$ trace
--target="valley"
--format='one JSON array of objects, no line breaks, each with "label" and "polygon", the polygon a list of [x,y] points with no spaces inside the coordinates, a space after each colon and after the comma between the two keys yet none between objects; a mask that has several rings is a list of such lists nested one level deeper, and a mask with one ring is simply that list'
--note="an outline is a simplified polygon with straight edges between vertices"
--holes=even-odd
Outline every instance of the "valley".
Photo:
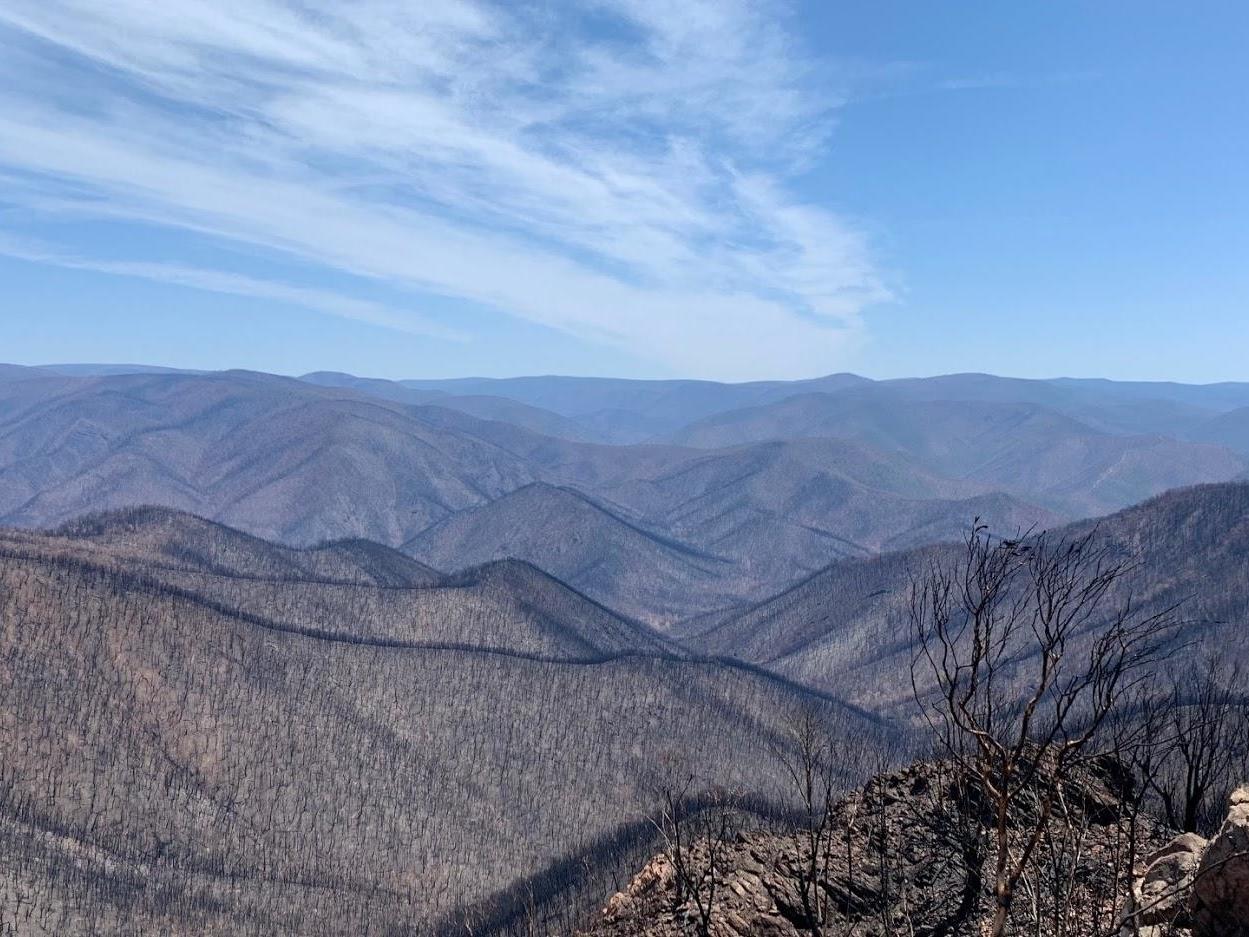
[{"label": "valley", "polygon": [[[873,391],[869,381],[829,379],[839,390],[681,386],[658,388],[534,381],[448,389],[237,373],[66,374],[10,367],[0,382],[2,670],[0,845],[6,860],[0,907],[34,933],[308,934],[321,927],[352,934],[517,932],[538,919],[555,932],[572,932],[656,849],[655,812],[674,777],[699,796],[729,789],[750,825],[791,823],[795,718],[816,718],[837,757],[836,788],[846,790],[926,750],[912,690],[908,601],[917,573],[957,561],[974,518],[1003,538],[1048,535],[1064,542],[1089,534],[1133,567],[1109,596],[1145,611],[1182,608],[1174,653],[1217,653],[1226,667],[1245,666],[1241,636],[1249,615],[1249,488],[1238,449],[1192,441],[1205,421],[1234,422],[1242,390],[1084,388],[965,378],[952,401],[940,380]],[[668,438],[606,444],[590,426],[627,409]],[[1119,509],[1099,519],[1074,520],[1093,508]]]}]

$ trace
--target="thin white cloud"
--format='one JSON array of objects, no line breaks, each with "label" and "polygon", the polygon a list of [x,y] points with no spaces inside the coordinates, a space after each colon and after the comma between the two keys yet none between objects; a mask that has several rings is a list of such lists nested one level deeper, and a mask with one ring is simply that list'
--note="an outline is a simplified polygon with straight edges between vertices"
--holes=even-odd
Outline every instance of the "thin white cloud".
[{"label": "thin white cloud", "polygon": [[[886,296],[860,234],[835,215],[789,195],[789,176],[816,151],[829,130],[829,100],[813,91],[811,64],[796,50],[780,10],[758,3],[607,0],[573,8],[457,2],[411,5],[376,2],[318,8],[274,2],[10,1],[0,13],[25,61],[0,67],[0,165],[23,175],[23,184],[5,187],[10,202],[30,210],[84,213],[182,227],[406,287],[465,299],[702,376],[737,377],[827,372],[858,334],[858,311]],[[306,288],[240,278],[233,290],[323,309],[350,299],[308,296]],[[134,260],[129,271],[210,289],[233,275]],[[365,302],[355,316],[404,326],[404,315]],[[39,81],[23,80],[16,70],[33,60],[40,65]]]},{"label": "thin white cloud", "polygon": [[397,310],[382,304],[321,289],[295,285],[228,272],[165,262],[110,261],[78,257],[28,239],[13,237],[0,230],[0,255],[30,262],[125,277],[132,277],[204,291],[271,300],[396,330],[452,341],[464,341],[468,337],[462,332],[447,328],[413,312]]}]

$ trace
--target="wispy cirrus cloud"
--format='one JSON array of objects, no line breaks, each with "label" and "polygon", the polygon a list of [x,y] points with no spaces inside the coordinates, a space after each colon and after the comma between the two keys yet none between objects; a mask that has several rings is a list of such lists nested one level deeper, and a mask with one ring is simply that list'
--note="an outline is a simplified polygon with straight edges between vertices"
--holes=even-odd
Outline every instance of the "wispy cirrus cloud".
[{"label": "wispy cirrus cloud", "polygon": [[[697,375],[736,377],[825,372],[856,333],[860,309],[887,296],[861,234],[837,215],[791,196],[789,182],[818,152],[831,128],[836,99],[786,30],[783,8],[757,3],[612,0],[577,5],[484,3],[299,5],[262,0],[166,3],[11,0],[0,12],[2,39],[16,53],[0,66],[0,162],[21,185],[4,185],[5,200],[29,213],[127,219],[187,230],[399,287],[467,300]],[[402,328],[409,313],[307,287],[137,258],[100,260],[73,255],[72,262],[210,288],[209,283]]]},{"label": "wispy cirrus cloud", "polygon": [[163,261],[118,261],[78,256],[45,244],[14,237],[0,230],[0,256],[60,267],[142,279],[199,290],[275,301],[388,328],[451,341],[465,341],[466,335],[411,311],[399,312],[379,303],[328,290],[295,285],[221,270],[207,269]]}]

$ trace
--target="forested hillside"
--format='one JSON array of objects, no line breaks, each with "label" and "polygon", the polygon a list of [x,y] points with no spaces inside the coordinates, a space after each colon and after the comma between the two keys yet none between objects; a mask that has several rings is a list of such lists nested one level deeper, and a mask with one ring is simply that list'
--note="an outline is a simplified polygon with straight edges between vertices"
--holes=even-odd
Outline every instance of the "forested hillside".
[{"label": "forested hillside", "polygon": [[[957,545],[938,545],[866,559],[836,563],[770,600],[728,614],[685,622],[680,636],[689,647],[705,653],[737,657],[814,686],[830,688],[874,709],[894,710],[911,706],[909,670],[912,653],[908,619],[912,581],[935,562],[950,562],[960,551]],[[1249,484],[1199,486],[1172,492],[1101,520],[1082,522],[1052,531],[1050,536],[1073,538],[1091,532],[1133,563],[1132,575],[1117,586],[1116,599],[1130,599],[1143,610],[1177,606],[1186,625],[1176,637],[1178,648],[1208,647],[1225,659],[1249,664],[1244,637],[1249,626],[1249,570],[1243,559],[1249,552]]]},{"label": "forested hillside", "polygon": [[[6,864],[0,887],[4,926],[35,934],[193,933],[202,934],[391,933],[422,930],[488,912],[491,896],[535,876],[537,897],[558,893],[560,908],[576,907],[578,867],[559,864],[588,850],[598,869],[642,843],[666,757],[680,770],[766,796],[777,789],[777,767],[766,743],[786,745],[781,727],[798,706],[814,706],[849,734],[867,738],[888,731],[837,701],[737,666],[688,659],[647,630],[594,605],[527,566],[500,564],[435,584],[377,585],[335,547],[299,553],[165,511],[95,517],[50,536],[11,532],[0,543],[0,734],[0,847]],[[402,557],[381,563],[392,574]]]},{"label": "forested hillside", "polygon": [[[959,555],[946,545],[838,563],[778,596],[735,613],[693,619],[676,630],[682,644],[595,602],[527,563],[506,560],[444,575],[380,544],[346,540],[298,550],[167,509],[143,508],[87,516],[48,533],[9,529],[0,536],[1,708],[5,761],[0,771],[0,842],[8,862],[0,907],[28,933],[309,933],[329,919],[351,933],[490,931],[541,921],[558,930],[573,927],[650,850],[670,791],[714,800],[727,792],[747,827],[790,822],[797,720],[815,718],[836,751],[839,788],[923,748],[909,676],[913,645],[904,609],[913,576]],[[1111,555],[1140,562],[1108,598],[1131,599],[1141,615],[1179,606],[1178,628],[1165,636],[1191,655],[1218,650],[1221,668],[1235,664],[1248,608],[1244,563],[1249,484],[1177,491],[1110,518],[1055,531],[1058,542],[1093,531]],[[1072,637],[1075,653],[1101,626]]]}]

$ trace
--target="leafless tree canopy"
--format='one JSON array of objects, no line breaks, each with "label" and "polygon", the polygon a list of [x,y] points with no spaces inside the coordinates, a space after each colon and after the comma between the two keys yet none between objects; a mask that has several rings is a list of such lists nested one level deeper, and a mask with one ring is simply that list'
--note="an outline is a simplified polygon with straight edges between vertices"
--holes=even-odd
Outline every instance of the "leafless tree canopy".
[{"label": "leafless tree canopy", "polygon": [[[910,617],[916,652],[912,673],[913,687],[924,717],[945,752],[978,781],[988,800],[994,853],[993,892],[995,905],[987,933],[1004,934],[1021,885],[1050,829],[1056,811],[1063,812],[1062,784],[1097,753],[1099,734],[1157,662],[1178,624],[1174,607],[1139,614],[1130,597],[1115,606],[1106,601],[1114,586],[1130,574],[1132,562],[1097,544],[1095,532],[1073,539],[995,540],[978,522],[967,537],[960,561],[955,566],[933,566],[912,584]],[[1028,820],[1022,833],[1017,829],[1026,810]]]}]

